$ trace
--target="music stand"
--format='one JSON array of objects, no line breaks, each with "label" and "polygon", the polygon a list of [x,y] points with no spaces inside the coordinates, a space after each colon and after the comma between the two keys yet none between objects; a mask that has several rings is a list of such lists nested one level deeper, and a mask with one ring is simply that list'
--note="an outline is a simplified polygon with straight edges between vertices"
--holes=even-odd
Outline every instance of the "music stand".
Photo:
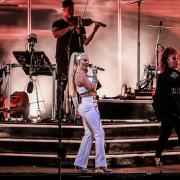
[{"label": "music stand", "polygon": [[[26,75],[34,76],[43,75],[49,76],[53,76],[53,96],[52,101],[53,99],[52,114],[52,119],[55,119],[55,90],[56,68],[54,67],[55,65],[51,63],[49,59],[43,51],[35,51],[31,52],[27,51],[13,51],[13,54],[21,66]],[[38,111],[39,109],[39,104],[38,105]],[[38,101],[38,95],[37,97],[37,101]],[[37,92],[37,87],[36,90]]]},{"label": "music stand", "polygon": [[32,52],[33,53],[32,60],[32,65],[31,63],[31,52],[28,51],[13,51],[13,54],[16,58],[19,63],[20,65],[21,63],[22,68],[24,71],[26,75],[30,75],[30,67],[31,69],[31,75],[34,76],[43,75],[52,76],[52,72],[50,70],[51,65],[52,65],[49,59],[45,54],[43,51],[38,51]]}]

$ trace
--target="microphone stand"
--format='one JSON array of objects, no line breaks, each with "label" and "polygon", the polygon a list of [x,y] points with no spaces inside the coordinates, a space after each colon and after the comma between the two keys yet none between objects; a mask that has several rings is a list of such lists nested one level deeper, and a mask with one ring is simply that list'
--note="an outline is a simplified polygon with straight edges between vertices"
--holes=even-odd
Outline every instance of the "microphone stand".
[{"label": "microphone stand", "polygon": [[[63,104],[64,98],[64,90],[66,86],[69,86],[68,82],[68,78],[67,76],[65,80],[64,77],[61,73],[60,75],[60,78],[58,78],[58,84],[57,93],[59,97],[58,99],[57,97],[57,105],[58,123],[58,130],[59,128],[58,134],[59,138],[58,143],[58,172],[60,180],[61,178],[61,164],[62,158],[61,160],[62,146],[62,121],[64,114]],[[70,33],[70,35],[67,46],[68,51],[67,52],[68,56],[67,54],[68,65],[70,61],[70,57],[73,52],[71,51],[70,47],[73,33],[75,33],[73,29]],[[79,45],[81,49],[81,52],[84,52],[83,43],[82,43],[81,26],[81,20],[78,20],[80,30],[79,41]],[[69,93],[68,91],[68,95],[69,96]],[[68,97],[68,99],[70,98]]]},{"label": "microphone stand", "polygon": [[157,76],[159,68],[159,53],[158,49],[160,45],[159,41],[161,33],[162,33],[162,21],[160,21],[159,31],[158,32],[156,44],[155,50],[156,58],[156,65],[155,68],[156,66],[155,71],[156,76]]},{"label": "microphone stand", "polygon": [[57,108],[58,118],[58,138],[59,136],[58,141],[58,171],[59,179],[61,179],[61,169],[62,147],[62,121],[64,114],[63,106],[64,94],[64,90],[65,82],[62,75],[61,74],[58,80],[59,81],[58,83],[58,87],[59,85],[57,93],[59,93],[58,104],[58,106],[61,106]]},{"label": "microphone stand", "polygon": [[130,4],[137,4],[138,6],[138,28],[137,43],[137,87],[139,90],[140,75],[140,11],[141,3],[144,1],[142,0],[138,0]]},{"label": "microphone stand", "polygon": [[[58,175],[60,180],[61,178],[61,172],[62,152],[62,120],[64,116],[63,102],[64,100],[64,91],[66,86],[68,86],[68,78],[67,76],[65,80],[64,76],[60,73],[57,82],[57,112],[58,134]],[[70,58],[70,46],[72,38],[73,33],[74,30],[69,33],[71,33],[68,41],[67,48],[68,49],[67,54],[68,52],[67,59],[69,64]]]}]

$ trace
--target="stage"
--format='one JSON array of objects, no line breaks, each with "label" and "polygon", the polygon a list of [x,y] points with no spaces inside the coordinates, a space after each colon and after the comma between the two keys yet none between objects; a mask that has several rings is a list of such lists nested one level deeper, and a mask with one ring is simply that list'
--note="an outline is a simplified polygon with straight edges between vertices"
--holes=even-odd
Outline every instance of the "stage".
[{"label": "stage", "polygon": [[[90,44],[84,50],[88,55],[91,64],[100,68],[97,75],[99,81],[102,86],[97,92],[98,103],[101,121],[105,132],[105,149],[108,167],[113,171],[107,174],[94,174],[95,160],[95,140],[93,143],[88,164],[89,173],[81,173],[75,170],[73,166],[84,132],[81,119],[76,118],[67,116],[61,119],[57,119],[57,98],[58,74],[56,47],[57,40],[52,33],[52,26],[54,22],[63,16],[62,1],[56,0],[47,1],[15,0],[0,0],[0,35],[0,108],[0,180],[14,178],[20,180],[48,178],[63,180],[80,180],[85,179],[90,180],[103,179],[112,180],[167,178],[180,179],[180,149],[177,136],[173,131],[162,154],[163,167],[154,167],[153,162],[156,150],[156,146],[160,133],[160,124],[155,115],[152,105],[153,96],[156,85],[157,76],[162,50],[170,46],[180,49],[180,41],[176,40],[180,37],[180,10],[180,0],[147,1],[139,0],[106,0],[102,1],[96,0],[81,0],[75,1],[74,17],[83,17],[82,21],[90,19],[93,23],[85,28],[86,36],[89,37],[94,24],[100,22],[101,26]],[[89,67],[89,76],[94,71]],[[59,165],[59,157],[63,158]],[[70,46],[71,37],[67,42]],[[75,34],[76,27],[71,34]],[[68,46],[64,50],[70,50]]]},{"label": "stage", "polygon": [[58,125],[55,123],[7,123],[0,123],[0,141],[1,145],[0,160],[0,177],[1,179],[9,177],[18,177],[18,179],[35,178],[44,178],[46,177],[56,179],[62,178],[63,180],[70,179],[97,179],[101,178],[106,179],[141,179],[159,177],[168,177],[179,178],[180,174],[180,168],[179,149],[177,141],[177,137],[173,134],[170,138],[167,146],[163,153],[163,157],[162,158],[164,166],[158,168],[153,166],[153,161],[155,149],[155,144],[158,138],[160,122],[156,122],[139,120],[117,120],[113,122],[107,122],[107,118],[106,121],[102,121],[106,136],[106,152],[108,167],[112,168],[112,172],[108,174],[94,174],[94,144],[88,164],[89,173],[80,173],[74,169],[73,164],[83,133],[83,126],[71,123],[62,123],[62,134],[61,141],[62,145],[66,150],[67,154],[61,162],[61,166],[58,166],[58,156],[57,152],[58,142]]},{"label": "stage", "polygon": [[58,168],[43,167],[29,166],[4,166],[0,167],[0,177],[1,179],[18,177],[18,179],[30,179],[35,178],[40,179],[49,178],[66,180],[69,179],[86,179],[90,180],[99,179],[118,179],[116,180],[125,179],[123,180],[130,179],[143,179],[164,178],[168,178],[179,179],[180,175],[180,164],[176,164],[178,165],[171,165],[160,167],[159,168],[150,166],[148,167],[144,167],[122,168],[112,168],[112,172],[107,174],[95,174],[93,168],[90,168],[88,173],[80,173],[74,169],[72,168],[62,168],[60,171],[60,175],[58,172]]}]

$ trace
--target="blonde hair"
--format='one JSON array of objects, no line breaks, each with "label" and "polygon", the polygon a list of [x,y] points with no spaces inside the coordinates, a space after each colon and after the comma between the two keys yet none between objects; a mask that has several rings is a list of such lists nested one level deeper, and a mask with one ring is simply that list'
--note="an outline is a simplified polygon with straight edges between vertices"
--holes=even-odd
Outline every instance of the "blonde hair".
[{"label": "blonde hair", "polygon": [[69,113],[71,110],[72,102],[73,100],[74,107],[77,108],[78,104],[78,98],[75,82],[75,75],[77,67],[78,62],[77,57],[82,53],[74,52],[71,56],[69,64],[68,77],[68,82],[66,88],[64,92],[64,109],[66,113]]},{"label": "blonde hair", "polygon": [[77,93],[75,83],[75,74],[77,67],[77,61],[76,59],[79,53],[76,53],[76,52],[72,54],[71,57],[69,65],[68,78],[69,91],[69,95],[72,97],[77,96]]},{"label": "blonde hair", "polygon": [[77,94],[75,82],[75,74],[77,67],[78,63],[81,63],[79,62],[85,59],[89,59],[87,54],[86,53],[82,53],[74,52],[71,56],[70,62],[69,64],[68,77],[69,93],[70,96],[73,97],[77,96]]}]

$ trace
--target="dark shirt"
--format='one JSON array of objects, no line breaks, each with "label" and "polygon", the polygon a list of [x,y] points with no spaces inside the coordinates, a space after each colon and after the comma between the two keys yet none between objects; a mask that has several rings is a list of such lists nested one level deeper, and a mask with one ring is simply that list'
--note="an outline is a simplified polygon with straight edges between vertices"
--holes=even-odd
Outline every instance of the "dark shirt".
[{"label": "dark shirt", "polygon": [[[70,57],[73,52],[84,52],[84,50],[82,40],[82,35],[86,33],[84,27],[81,27],[80,31],[80,35],[75,31],[70,31],[68,32],[63,36],[59,38],[57,38],[56,51],[56,61],[59,73],[63,73],[66,77],[67,76],[69,63]],[[52,28],[56,28],[55,27],[61,30],[62,29],[66,28],[71,25],[63,19],[61,19],[56,21],[55,21],[52,26]]]},{"label": "dark shirt", "polygon": [[166,68],[164,72],[159,75],[157,81],[157,86],[156,90],[155,95],[153,98],[153,107],[158,118],[169,117],[173,116],[171,115],[180,116],[180,72],[177,71],[177,70],[170,68]]}]

